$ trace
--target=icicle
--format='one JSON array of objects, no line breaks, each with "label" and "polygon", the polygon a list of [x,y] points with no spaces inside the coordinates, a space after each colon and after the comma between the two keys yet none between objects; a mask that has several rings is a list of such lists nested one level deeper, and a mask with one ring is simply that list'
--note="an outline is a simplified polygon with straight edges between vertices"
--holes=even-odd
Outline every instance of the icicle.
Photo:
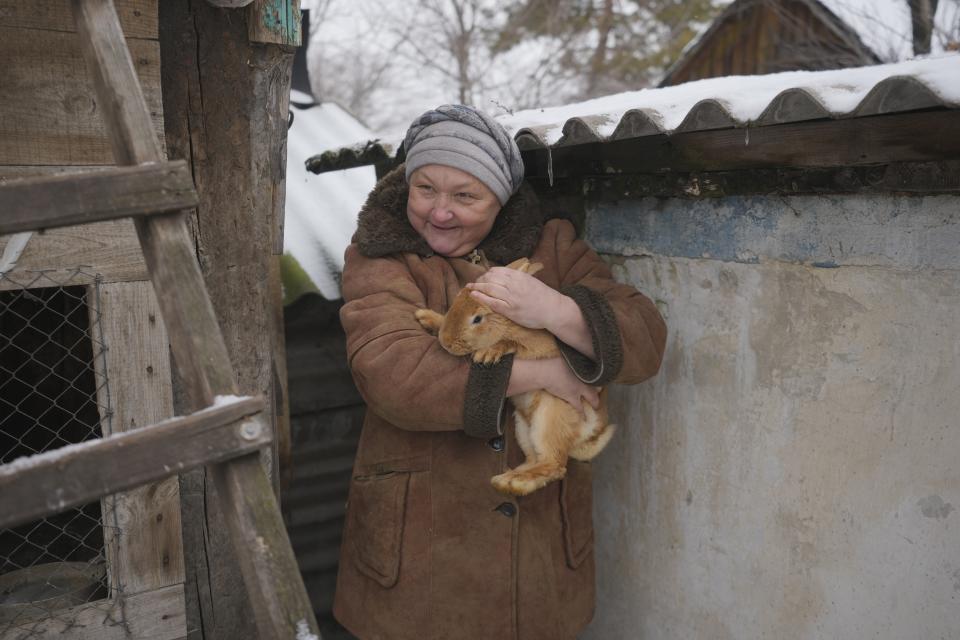
[{"label": "icicle", "polygon": [[549,145],[546,147],[548,156],[548,165],[547,169],[548,175],[548,183],[551,188],[553,185],[553,174],[552,151]]}]

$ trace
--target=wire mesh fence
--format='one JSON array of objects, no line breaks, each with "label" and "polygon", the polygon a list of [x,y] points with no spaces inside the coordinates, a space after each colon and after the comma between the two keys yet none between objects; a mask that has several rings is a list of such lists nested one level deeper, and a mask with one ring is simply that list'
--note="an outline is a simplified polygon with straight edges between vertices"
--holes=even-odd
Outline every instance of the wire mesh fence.
[{"label": "wire mesh fence", "polygon": [[[79,268],[70,270],[0,273],[0,464],[110,434],[111,405],[104,356],[106,349],[101,332],[98,277]],[[0,531],[0,638],[26,638],[58,628],[50,624],[68,608],[90,603],[109,608],[111,604],[105,539],[110,539],[110,514],[104,514],[101,504],[111,504],[106,499],[68,510],[35,522]]]}]

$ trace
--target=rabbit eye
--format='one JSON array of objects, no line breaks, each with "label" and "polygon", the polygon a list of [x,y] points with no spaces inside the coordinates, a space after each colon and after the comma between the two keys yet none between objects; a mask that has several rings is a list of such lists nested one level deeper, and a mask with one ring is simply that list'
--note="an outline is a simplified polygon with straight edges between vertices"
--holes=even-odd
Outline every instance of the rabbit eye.
[{"label": "rabbit eye", "polygon": [[480,323],[482,321],[483,317],[481,315],[477,315],[472,318],[472,319],[471,323],[475,325]]}]

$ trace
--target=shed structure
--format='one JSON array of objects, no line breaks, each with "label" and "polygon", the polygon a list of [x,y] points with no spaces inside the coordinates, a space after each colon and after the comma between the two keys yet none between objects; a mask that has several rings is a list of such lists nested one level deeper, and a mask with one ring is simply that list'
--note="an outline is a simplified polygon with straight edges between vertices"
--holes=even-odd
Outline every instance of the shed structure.
[{"label": "shed structure", "polygon": [[[131,219],[0,237],[0,372],[0,430],[3,440],[0,463],[157,422],[173,415],[172,381],[167,337]],[[5,639],[58,633],[96,618],[115,617],[136,630],[154,629],[149,638],[185,638],[184,573],[178,481],[173,478],[32,523],[0,532],[0,636]],[[0,181],[112,165],[113,157],[66,2],[0,2],[0,48],[4,62],[0,80]],[[158,136],[163,139],[159,46],[156,0],[121,3],[119,14]],[[85,637],[122,637],[123,625],[97,625]],[[120,593],[128,606],[123,616],[112,610]]]},{"label": "shed structure", "polygon": [[[271,434],[280,447],[266,448],[261,460],[276,480],[277,460],[287,430],[279,276],[287,99],[293,47],[299,43],[296,1],[191,3],[184,1],[116,0],[117,14],[157,137],[173,162],[164,182],[143,186],[152,193],[164,193],[172,209],[199,207],[192,221],[196,256],[210,291],[241,392],[266,398]],[[171,360],[169,339],[132,221],[120,220],[0,236],[0,463],[144,427],[195,409],[196,399]],[[205,470],[199,469],[0,533],[0,639],[45,637],[169,639],[255,637],[258,633],[218,499]],[[0,1],[0,184],[12,185],[16,179],[108,169],[116,162],[104,118],[129,105],[105,104],[94,89],[70,6],[100,16],[112,15],[112,1]],[[88,194],[124,207],[105,191]],[[184,37],[192,38],[190,51],[181,48]]]},{"label": "shed structure", "polygon": [[[795,70],[825,70],[899,61],[914,55],[913,38],[910,9],[906,0],[734,0],[699,36],[695,37],[661,79],[659,86],[666,87],[700,79],[733,75],[756,75]],[[942,0],[931,18],[932,31],[925,32],[930,39],[930,52],[940,53],[960,45],[960,4],[953,0]]]},{"label": "shed structure", "polygon": [[[548,210],[568,212],[580,221],[585,238],[611,262],[617,277],[653,297],[668,322],[669,338],[661,373],[643,386],[612,388],[611,411],[620,439],[593,462],[598,596],[596,615],[584,638],[952,637],[960,626],[957,598],[960,424],[958,352],[960,281],[960,58],[957,54],[903,63],[834,71],[714,79],[501,117],[523,149],[528,178]],[[316,157],[314,167],[382,161],[395,155],[389,145],[361,145]]]}]

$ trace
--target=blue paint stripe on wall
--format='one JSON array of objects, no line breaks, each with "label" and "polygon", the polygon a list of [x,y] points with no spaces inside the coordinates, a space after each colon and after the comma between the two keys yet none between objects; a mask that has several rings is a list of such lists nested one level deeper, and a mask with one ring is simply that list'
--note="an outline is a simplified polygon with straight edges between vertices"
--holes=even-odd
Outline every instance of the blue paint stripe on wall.
[{"label": "blue paint stripe on wall", "polygon": [[696,200],[653,198],[587,204],[586,238],[599,252],[624,255],[653,254],[749,263],[767,259],[807,264],[824,268],[854,265],[872,265],[908,268],[960,269],[960,197],[954,196],[749,196]]}]

